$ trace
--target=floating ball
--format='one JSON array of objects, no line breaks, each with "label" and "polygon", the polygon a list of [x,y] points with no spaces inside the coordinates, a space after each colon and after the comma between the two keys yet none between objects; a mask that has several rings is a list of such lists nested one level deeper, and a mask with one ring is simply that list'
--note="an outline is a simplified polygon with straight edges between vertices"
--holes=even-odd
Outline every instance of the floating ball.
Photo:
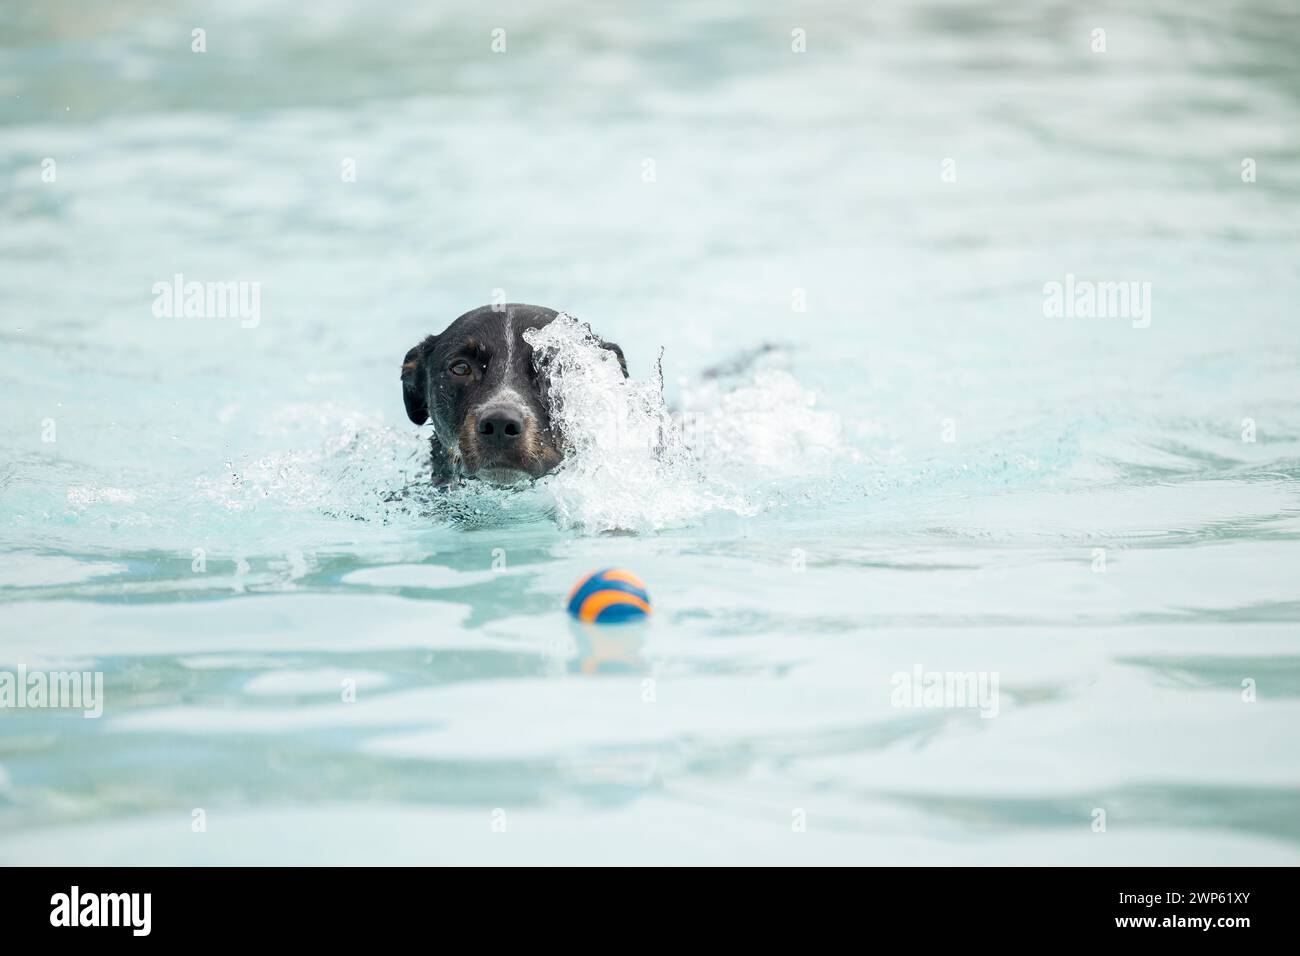
[{"label": "floating ball", "polygon": [[628,570],[609,568],[592,573],[580,581],[569,595],[568,612],[583,623],[616,623],[642,619],[651,614],[649,597],[643,582]]}]

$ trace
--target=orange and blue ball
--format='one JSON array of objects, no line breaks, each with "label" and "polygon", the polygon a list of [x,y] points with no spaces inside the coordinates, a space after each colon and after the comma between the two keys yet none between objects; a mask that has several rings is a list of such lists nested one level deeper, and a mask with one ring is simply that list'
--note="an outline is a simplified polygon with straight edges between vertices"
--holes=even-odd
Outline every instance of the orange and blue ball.
[{"label": "orange and blue ball", "polygon": [[640,620],[651,614],[650,600],[644,582],[630,571],[616,568],[608,568],[590,574],[578,583],[569,595],[568,610],[572,616],[585,623],[607,624]]}]

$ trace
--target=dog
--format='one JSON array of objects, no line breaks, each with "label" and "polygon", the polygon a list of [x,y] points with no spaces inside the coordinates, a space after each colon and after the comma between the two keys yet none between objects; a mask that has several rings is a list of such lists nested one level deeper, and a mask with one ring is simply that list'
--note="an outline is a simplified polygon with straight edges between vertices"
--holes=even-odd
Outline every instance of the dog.
[{"label": "dog", "polygon": [[[404,404],[410,420],[418,425],[431,423],[432,478],[437,485],[450,485],[465,477],[510,487],[546,474],[558,467],[564,458],[564,440],[553,424],[548,407],[546,371],[535,361],[532,347],[522,338],[525,331],[545,327],[559,314],[553,309],[525,304],[482,306],[458,317],[440,334],[430,335],[406,353],[401,369]],[[598,339],[600,346],[614,353],[625,378],[628,368],[620,346]]]}]

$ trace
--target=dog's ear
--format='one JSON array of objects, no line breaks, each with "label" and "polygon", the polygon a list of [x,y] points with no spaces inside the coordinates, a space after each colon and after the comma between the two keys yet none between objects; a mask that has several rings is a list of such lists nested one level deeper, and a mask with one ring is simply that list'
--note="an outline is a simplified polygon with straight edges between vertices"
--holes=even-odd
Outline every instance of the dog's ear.
[{"label": "dog's ear", "polygon": [[621,370],[625,378],[629,377],[625,358],[623,352],[620,347],[616,344],[605,341],[603,339],[599,341],[601,347],[614,353],[617,358]]},{"label": "dog's ear", "polygon": [[429,418],[425,388],[425,375],[423,364],[429,352],[437,341],[437,336],[431,335],[409,350],[405,355],[401,369],[401,379],[403,387],[403,397],[408,416],[416,425],[423,425]]}]

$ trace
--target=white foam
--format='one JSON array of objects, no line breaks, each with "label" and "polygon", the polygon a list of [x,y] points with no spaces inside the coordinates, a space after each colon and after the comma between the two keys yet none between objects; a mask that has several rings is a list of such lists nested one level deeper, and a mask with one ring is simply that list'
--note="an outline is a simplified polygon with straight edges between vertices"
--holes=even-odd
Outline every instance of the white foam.
[{"label": "white foam", "polygon": [[683,392],[681,411],[668,410],[658,363],[647,378],[625,378],[615,355],[580,321],[563,313],[547,326],[524,332],[543,374],[552,420],[565,446],[562,466],[527,489],[505,489],[473,481],[438,490],[429,483],[426,436],[393,428],[378,418],[331,406],[287,406],[262,423],[273,439],[306,441],[300,448],[226,462],[227,475],[199,481],[199,495],[235,512],[273,507],[374,520],[450,521],[472,526],[548,519],[581,533],[648,532],[695,524],[711,512],[750,515],[784,501],[782,479],[834,473],[836,464],[858,457],[845,445],[839,416],[816,408],[816,397],[785,370],[770,367],[748,370],[740,381],[708,380]]},{"label": "white foam", "polygon": [[566,459],[558,471],[540,482],[555,499],[555,511],[562,524],[586,531],[645,531],[690,524],[715,509],[743,515],[758,512],[759,487],[779,478],[825,472],[837,463],[858,457],[845,445],[840,417],[815,408],[816,397],[785,370],[760,368],[739,384],[711,381],[683,393],[683,410],[671,415],[664,399],[662,371],[658,364],[648,379],[624,378],[613,353],[604,348],[586,325],[564,313],[547,326],[524,333],[549,378],[548,402],[566,445]]},{"label": "white foam", "polygon": [[802,386],[787,370],[761,368],[752,374],[752,381],[729,387],[713,380],[683,391],[681,420],[690,449],[710,475],[785,477],[818,473],[839,462],[859,457],[844,442],[841,419],[833,413],[816,409],[816,394]]}]

